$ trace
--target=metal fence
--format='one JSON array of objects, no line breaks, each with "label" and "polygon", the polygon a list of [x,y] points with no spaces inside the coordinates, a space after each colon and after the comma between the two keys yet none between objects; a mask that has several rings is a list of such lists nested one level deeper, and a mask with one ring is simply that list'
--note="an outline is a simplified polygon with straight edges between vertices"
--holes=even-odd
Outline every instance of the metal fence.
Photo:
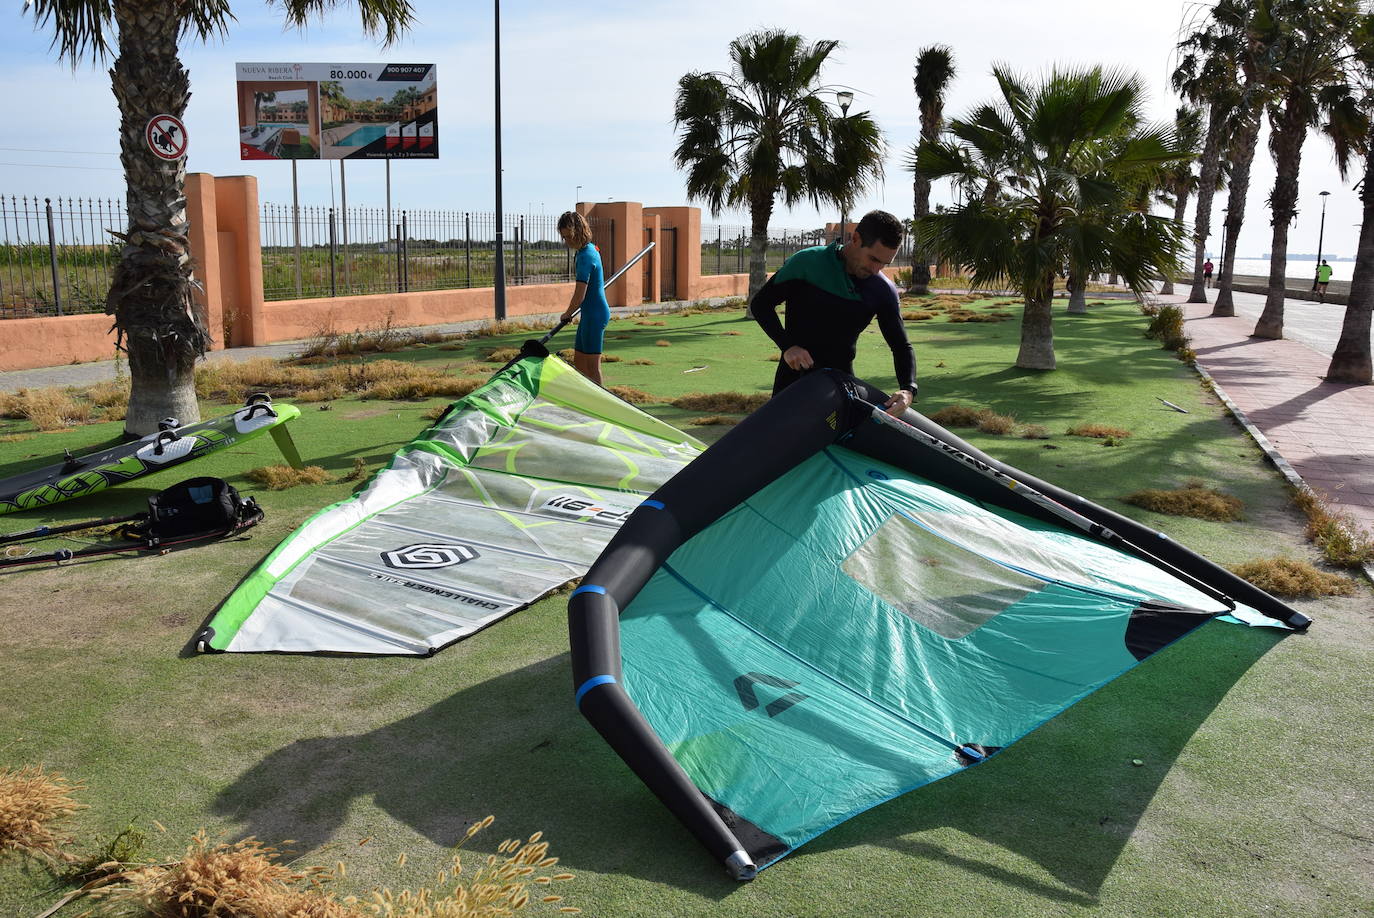
[{"label": "metal fence", "polygon": [[0,319],[102,312],[122,244],[110,233],[127,229],[125,204],[110,199],[52,198],[0,196]]},{"label": "metal fence", "polygon": [[[747,273],[749,269],[750,230],[746,227],[702,223],[701,272],[705,275]],[[828,244],[835,240],[822,229],[806,230],[770,229],[765,261],[767,273],[775,272],[790,255],[803,248]],[[893,264],[900,265],[910,262],[910,238],[905,236]]]},{"label": "metal fence", "polygon": [[[294,207],[269,203],[262,205],[260,224],[264,295],[269,300],[493,286],[495,281],[496,221],[493,213],[404,209],[388,212],[379,208]],[[556,230],[556,215],[506,215],[503,221],[505,278],[508,286],[566,282],[573,280],[573,253],[563,243]],[[603,252],[612,251],[615,229],[611,220],[592,219],[593,237]],[[615,268],[607,262],[607,274]]]}]

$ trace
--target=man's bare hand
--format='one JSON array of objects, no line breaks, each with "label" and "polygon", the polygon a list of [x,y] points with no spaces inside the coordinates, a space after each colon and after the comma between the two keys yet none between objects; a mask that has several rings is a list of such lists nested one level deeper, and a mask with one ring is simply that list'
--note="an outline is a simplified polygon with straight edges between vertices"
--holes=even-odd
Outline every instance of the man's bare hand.
[{"label": "man's bare hand", "polygon": [[815,363],[809,351],[799,346],[791,346],[782,355],[783,361],[792,369],[796,371],[810,370]]},{"label": "man's bare hand", "polygon": [[889,398],[885,404],[884,407],[889,414],[894,417],[900,417],[906,409],[910,407],[913,402],[913,396],[911,392],[902,388]]}]

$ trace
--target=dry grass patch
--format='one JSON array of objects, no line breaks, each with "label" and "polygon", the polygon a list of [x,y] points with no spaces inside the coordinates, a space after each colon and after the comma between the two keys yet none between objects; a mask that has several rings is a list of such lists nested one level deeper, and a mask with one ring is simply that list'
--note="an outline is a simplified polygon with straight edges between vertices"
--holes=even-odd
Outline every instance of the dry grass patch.
[{"label": "dry grass patch", "polygon": [[718,392],[714,393],[690,393],[672,400],[671,405],[682,410],[722,413],[747,414],[756,410],[769,400],[770,395],[762,393]]},{"label": "dry grass patch", "polygon": [[1066,433],[1071,436],[1075,436],[1108,440],[1119,440],[1131,436],[1131,432],[1125,429],[1104,424],[1096,423],[1084,423],[1069,428]]},{"label": "dry grass patch", "polygon": [[251,469],[244,473],[248,479],[275,491],[287,489],[301,485],[319,484],[334,480],[324,468],[317,466],[307,466],[301,469],[294,469],[287,465],[280,464]]},{"label": "dry grass patch", "polygon": [[1244,504],[1238,498],[1207,487],[1198,481],[1189,481],[1182,488],[1170,490],[1160,489],[1146,489],[1129,494],[1122,499],[1126,502],[1157,513],[1216,521],[1237,521],[1243,519]]},{"label": "dry grass patch", "polygon": [[706,416],[693,418],[686,423],[693,426],[710,426],[714,425],[727,426],[733,426],[740,422],[738,418],[719,415]]},{"label": "dry grass patch", "polygon": [[283,364],[268,358],[261,358],[239,363],[219,361],[198,367],[196,373],[197,396],[237,403],[253,392],[270,392],[274,397],[308,401],[327,401],[352,393],[364,398],[398,400],[444,396],[461,397],[483,382],[484,378],[454,376],[445,369],[392,360],[377,360],[342,363],[318,368]]},{"label": "dry grass patch", "polygon": [[607,390],[622,400],[635,405],[654,403],[660,401],[658,397],[648,392],[630,386],[610,386]]},{"label": "dry grass patch", "polygon": [[658,320],[651,320],[644,319],[640,320],[636,320],[634,324],[642,326],[666,326],[666,321]]},{"label": "dry grass patch", "polygon": [[952,323],[965,323],[1000,322],[1014,318],[1014,314],[1003,311],[979,312],[963,309],[949,311],[948,321]]},{"label": "dry grass patch", "polygon": [[59,825],[83,807],[72,796],[72,792],[81,789],[81,785],[73,785],[58,772],[45,772],[41,766],[26,766],[19,769],[0,769],[0,856],[13,852],[48,861],[73,860],[60,849],[71,840],[59,832]]},{"label": "dry grass patch", "polygon": [[742,335],[742,332],[733,330],[721,332],[721,336],[738,336]]},{"label": "dry grass patch", "polygon": [[623,361],[623,357],[614,354],[602,353],[602,363],[614,363]]},{"label": "dry grass patch", "polygon": [[1236,565],[1229,569],[1236,575],[1275,596],[1284,599],[1311,598],[1355,594],[1356,584],[1345,576],[1322,571],[1308,562],[1288,559],[1264,559]]},{"label": "dry grass patch", "polygon": [[665,339],[659,339],[654,342],[655,346],[660,347],[668,347],[672,346],[672,342]]},{"label": "dry grass patch", "polygon": [[922,321],[931,319],[935,317],[936,313],[926,310],[912,310],[901,313],[902,319],[906,321]]},{"label": "dry grass patch", "polygon": [[1034,424],[1025,427],[1021,433],[1021,437],[1025,439],[1049,439],[1051,435],[1048,429],[1042,425]]},{"label": "dry grass patch", "polygon": [[348,482],[364,480],[368,475],[368,470],[366,462],[360,457],[355,457],[351,470],[340,480]]},{"label": "dry grass patch", "polygon": [[1348,567],[1374,563],[1374,535],[1364,528],[1348,513],[1333,511],[1321,495],[1309,488],[1303,488],[1294,492],[1293,502],[1307,517],[1306,537],[1314,543],[1328,562],[1334,565]]},{"label": "dry grass patch", "polygon": [[505,364],[518,356],[519,352],[519,348],[509,347],[504,347],[487,350],[484,358],[486,362]]},{"label": "dry grass patch", "polygon": [[629,365],[638,366],[650,366],[655,365],[655,361],[645,358],[637,358],[628,362]]},{"label": "dry grass patch", "polygon": [[956,403],[929,415],[932,420],[945,427],[971,427],[992,435],[1005,435],[1011,433],[1016,427],[1016,419],[1007,415],[1000,415],[986,408],[975,408]]},{"label": "dry grass patch", "polygon": [[0,393],[0,417],[30,421],[39,430],[47,431],[64,429],[90,422],[93,415],[92,403],[75,398],[68,390],[54,387],[37,389],[22,388],[13,393]]}]

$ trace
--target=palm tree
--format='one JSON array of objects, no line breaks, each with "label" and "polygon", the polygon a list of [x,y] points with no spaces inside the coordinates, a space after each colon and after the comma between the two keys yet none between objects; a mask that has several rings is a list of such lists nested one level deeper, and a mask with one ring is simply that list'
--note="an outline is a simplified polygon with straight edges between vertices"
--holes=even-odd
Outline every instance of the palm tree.
[{"label": "palm tree", "polygon": [[692,72],[680,78],[674,106],[675,127],[681,131],[674,157],[676,165],[687,172],[688,198],[705,202],[714,217],[727,207],[746,205],[751,218],[750,297],[764,284],[768,225],[778,196],[787,207],[807,198],[818,207],[828,204],[847,209],[866,185],[881,176],[884,147],[878,127],[865,112],[840,117],[830,106],[835,89],[820,82],[822,67],[839,43],[830,40],[807,43],[802,37],[777,30],[764,30],[742,36],[730,43],[731,72]]},{"label": "palm tree", "polygon": [[1193,24],[1194,31],[1179,42],[1180,61],[1171,77],[1173,86],[1189,103],[1207,108],[1207,127],[1200,157],[1193,241],[1193,279],[1188,303],[1207,303],[1203,266],[1206,255],[1206,246],[1211,230],[1211,215],[1214,193],[1220,186],[1224,142],[1242,99],[1237,87],[1240,56],[1244,49],[1240,24],[1243,20],[1243,10],[1236,0],[1224,0],[1207,11],[1203,20]]},{"label": "palm tree", "polygon": [[1268,71],[1268,80],[1275,90],[1266,107],[1270,126],[1270,146],[1277,172],[1270,200],[1273,227],[1268,290],[1265,307],[1252,333],[1259,338],[1282,338],[1286,289],[1286,256],[1289,228],[1296,213],[1302,147],[1309,129],[1318,126],[1350,92],[1346,77],[1349,30],[1359,12],[1356,0],[1325,0],[1319,4],[1306,0],[1257,0],[1257,7],[1269,7],[1267,16],[1256,16],[1254,22],[1264,41],[1276,48],[1276,65]]},{"label": "palm tree", "polygon": [[[949,84],[956,73],[951,47],[937,44],[922,49],[918,54],[913,84],[918,100],[922,140],[933,141],[939,137],[944,125],[943,109]],[[928,255],[918,245],[912,244],[912,277],[909,293],[925,296],[929,293],[930,272]],[[919,220],[930,212],[931,181],[914,167],[915,147],[913,147],[908,166],[914,174],[914,219]]]},{"label": "palm tree", "polygon": [[[193,304],[193,255],[189,246],[184,194],[185,160],[169,162],[155,157],[144,141],[144,129],[157,113],[183,117],[190,94],[189,77],[179,58],[179,43],[183,33],[204,40],[224,34],[233,18],[228,0],[27,0],[37,23],[52,30],[59,57],[75,66],[83,59],[102,61],[112,55],[111,84],[121,114],[120,144],[125,173],[128,227],[117,235],[124,243],[106,302],[106,312],[115,316],[116,345],[127,350],[132,389],[124,431],[137,436],[154,431],[158,420],[172,415],[187,424],[200,418],[194,387],[194,364],[212,337],[201,311]],[[410,0],[357,0],[365,33],[383,34],[386,44],[397,38],[414,20]],[[302,28],[312,14],[338,5],[337,0],[280,0],[287,23]]]},{"label": "palm tree", "polygon": [[1325,377],[1327,381],[1369,385],[1374,382],[1374,360],[1371,356],[1371,314],[1374,310],[1374,118],[1370,115],[1374,107],[1374,14],[1365,13],[1355,22],[1352,45],[1362,92],[1334,108],[1332,119],[1325,129],[1332,139],[1340,174],[1344,180],[1355,154],[1364,156],[1364,176],[1359,184],[1363,213],[1355,264],[1341,332]]},{"label": "palm tree", "polygon": [[916,229],[919,243],[940,257],[972,267],[974,286],[1009,283],[1025,297],[1017,367],[1029,369],[1055,368],[1051,306],[1055,276],[1067,265],[1075,265],[1086,274],[1116,271],[1132,289],[1142,290],[1162,272],[1176,269],[1184,229],[1172,219],[1152,215],[1140,194],[1142,176],[1187,158],[1168,128],[1139,128],[1145,91],[1138,76],[1101,68],[1056,70],[1035,87],[1000,66],[992,70],[1001,90],[998,101],[975,108],[968,119],[951,121],[948,133],[954,140],[923,141],[917,152],[917,167],[932,180],[948,177],[982,184],[983,193],[970,198],[963,206],[921,218]]},{"label": "palm tree", "polygon": [[[1162,175],[1161,187],[1171,199],[1174,209],[1174,219],[1180,223],[1184,221],[1189,197],[1199,186],[1199,177],[1194,171],[1192,161],[1180,161]],[[1198,109],[1188,106],[1180,106],[1176,111],[1174,129],[1179,147],[1193,155],[1199,155],[1202,138],[1202,115]],[[1174,294],[1173,274],[1166,274],[1160,292],[1167,295]]]}]

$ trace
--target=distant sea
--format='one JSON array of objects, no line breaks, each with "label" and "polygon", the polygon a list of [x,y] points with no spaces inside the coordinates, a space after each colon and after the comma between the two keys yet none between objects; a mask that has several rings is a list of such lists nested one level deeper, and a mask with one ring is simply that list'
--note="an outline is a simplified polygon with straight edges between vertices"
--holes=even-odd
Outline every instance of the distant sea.
[{"label": "distant sea", "polygon": [[[1267,277],[1270,269],[1269,259],[1253,259],[1237,258],[1235,262],[1234,273],[1241,275],[1251,275]],[[1293,278],[1311,278],[1315,276],[1316,262],[1310,260],[1289,260],[1286,264],[1286,276]],[[1338,261],[1328,259],[1332,272],[1332,280],[1349,281],[1352,277],[1355,261]],[[1214,263],[1218,260],[1213,256]]]}]

